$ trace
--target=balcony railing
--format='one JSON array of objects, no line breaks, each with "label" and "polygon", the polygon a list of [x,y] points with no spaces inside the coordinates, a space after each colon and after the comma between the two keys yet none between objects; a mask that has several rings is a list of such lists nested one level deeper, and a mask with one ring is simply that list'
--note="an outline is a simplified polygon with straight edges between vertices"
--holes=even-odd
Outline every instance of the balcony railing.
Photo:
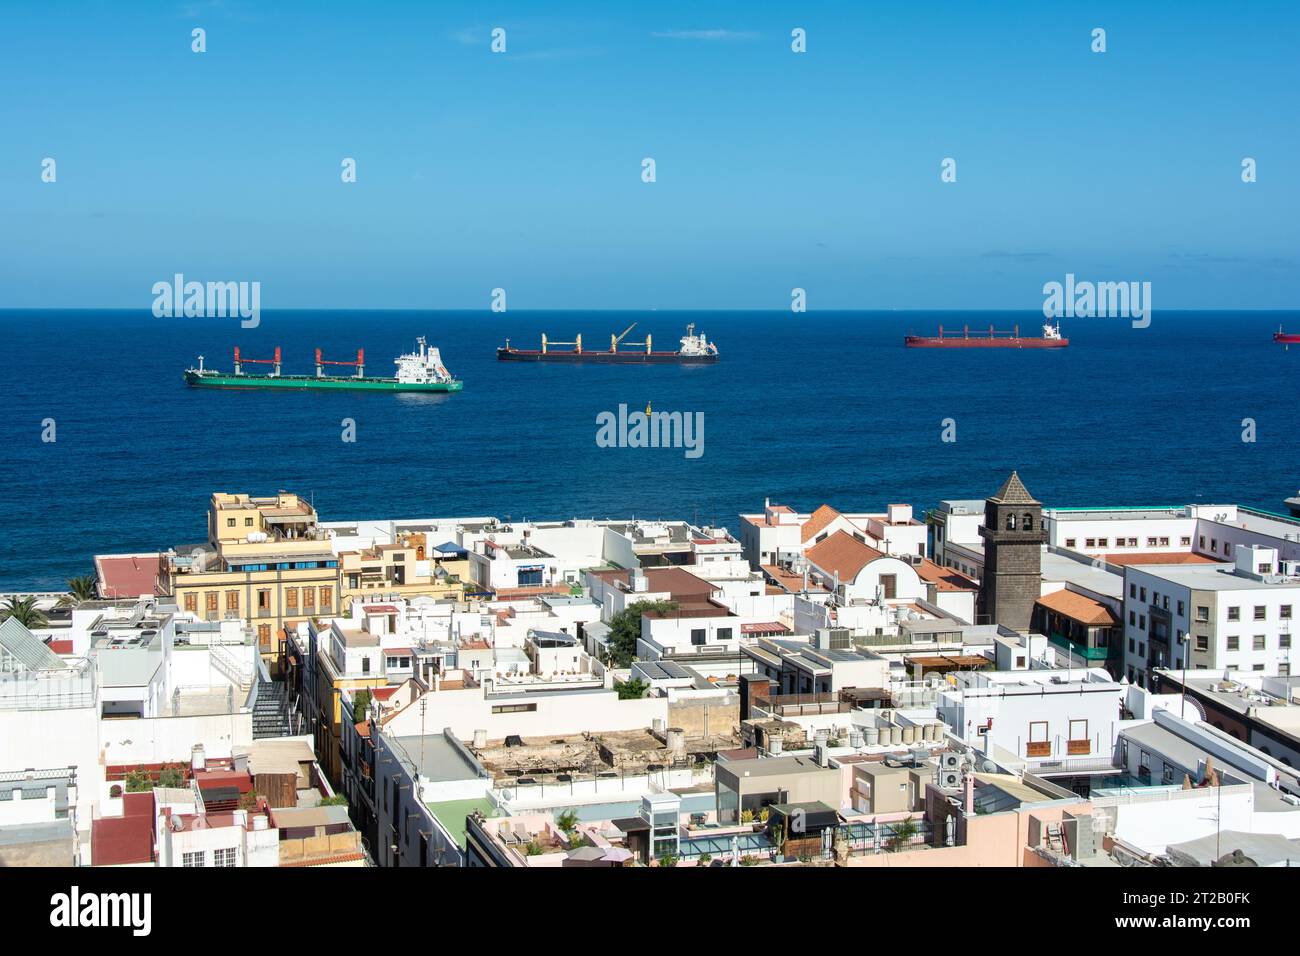
[{"label": "balcony railing", "polygon": [[1070,756],[1085,756],[1091,754],[1091,740],[1072,740],[1067,742],[1067,754]]},{"label": "balcony railing", "polygon": [[1052,750],[1052,746],[1050,741],[1042,742],[1028,742],[1026,745],[1026,757],[1046,757],[1051,756]]}]

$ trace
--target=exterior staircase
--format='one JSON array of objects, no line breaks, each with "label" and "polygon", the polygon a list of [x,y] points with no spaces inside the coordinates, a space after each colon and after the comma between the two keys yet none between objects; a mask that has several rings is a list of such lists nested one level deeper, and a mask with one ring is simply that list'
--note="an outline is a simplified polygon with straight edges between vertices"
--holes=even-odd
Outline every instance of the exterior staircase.
[{"label": "exterior staircase", "polygon": [[286,685],[282,682],[264,679],[258,681],[258,691],[252,715],[252,727],[254,739],[289,736],[291,732]]}]

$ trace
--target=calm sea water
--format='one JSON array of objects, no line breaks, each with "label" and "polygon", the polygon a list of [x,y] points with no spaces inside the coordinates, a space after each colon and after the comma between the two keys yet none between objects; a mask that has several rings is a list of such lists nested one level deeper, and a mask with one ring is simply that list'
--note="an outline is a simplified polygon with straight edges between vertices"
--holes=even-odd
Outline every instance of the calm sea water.
[{"label": "calm sea water", "polygon": [[[642,313],[268,312],[254,331],[228,319],[156,319],[146,311],[0,311],[0,438],[4,452],[0,501],[0,588],[57,588],[70,575],[90,572],[93,553],[162,549],[204,539],[207,497],[215,490],[269,494],[284,488],[312,497],[324,520],[486,514],[512,518],[677,517],[737,527],[737,513],[760,510],[765,496],[804,510],[826,501],[847,509],[876,509],[899,500],[923,509],[945,498],[987,496],[1013,467],[1045,504],[1069,506],[1224,501],[1275,509],[1300,486],[1296,414],[1300,392],[1300,346],[1288,352],[1270,341],[1279,323],[1300,330],[1300,313],[1156,313],[1150,329],[1136,330],[1125,320],[1067,320],[1071,348],[1057,351],[906,350],[905,332],[1014,323],[1034,335],[1043,321],[1037,313]],[[424,333],[465,389],[453,396],[198,390],[185,387],[181,373],[202,352],[209,367],[229,370],[233,345],[252,357],[283,347],[286,371],[311,373],[313,348],[342,359],[365,347],[370,375],[392,374],[391,359]],[[713,367],[564,367],[496,362],[495,349],[508,335],[517,347],[536,347],[541,332],[599,347],[633,321],[662,348],[673,348],[689,320],[719,343],[723,361]],[[658,411],[704,412],[704,455],[689,461],[680,449],[605,449],[595,445],[597,413],[648,404]],[[43,419],[56,421],[57,442],[41,442]],[[356,443],[340,440],[345,417],[356,420]],[[956,443],[940,440],[946,417],[956,420]],[[1246,418],[1255,421],[1257,442],[1241,441]]]}]

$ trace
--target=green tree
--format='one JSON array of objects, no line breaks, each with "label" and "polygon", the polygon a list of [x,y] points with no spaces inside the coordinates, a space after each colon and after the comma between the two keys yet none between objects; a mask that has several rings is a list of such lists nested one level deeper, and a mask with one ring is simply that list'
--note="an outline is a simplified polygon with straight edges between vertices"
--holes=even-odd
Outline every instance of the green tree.
[{"label": "green tree", "polygon": [[654,601],[645,600],[634,602],[614,616],[610,623],[609,645],[610,651],[610,663],[617,668],[628,668],[635,658],[637,642],[641,635],[641,616],[645,613],[656,612],[661,613],[676,610],[678,606],[676,602],[660,600]]},{"label": "green tree", "polygon": [[638,699],[642,698],[650,685],[639,679],[632,679],[615,685],[619,700]]},{"label": "green tree", "polygon": [[571,839],[577,828],[578,818],[575,810],[569,809],[560,814],[556,819],[556,825],[558,829]]},{"label": "green tree", "polygon": [[151,776],[143,768],[139,768],[128,773],[125,780],[127,793],[134,793],[143,792],[152,790],[154,785]]},{"label": "green tree", "polygon": [[96,577],[87,575],[70,578],[67,582],[69,593],[60,598],[59,602],[60,606],[75,606],[85,601],[94,599],[97,595]]},{"label": "green tree", "polygon": [[371,699],[371,694],[369,690],[362,689],[357,692],[353,699],[353,717],[354,723],[359,723],[365,720],[367,716]]},{"label": "green tree", "polygon": [[160,769],[158,780],[158,786],[168,788],[179,788],[184,786],[184,774],[181,768],[174,766],[165,766]]},{"label": "green tree", "polygon": [[320,806],[331,806],[340,805],[344,806],[348,805],[348,800],[346,796],[341,794],[337,794],[333,796],[321,799],[319,803]]},{"label": "green tree", "polygon": [[47,619],[45,615],[36,605],[36,598],[12,596],[0,609],[0,621],[12,618],[29,629],[42,627],[46,625]]},{"label": "green tree", "polygon": [[912,818],[908,817],[893,828],[893,834],[888,841],[888,845],[891,852],[898,852],[908,845],[918,832],[918,827]]}]

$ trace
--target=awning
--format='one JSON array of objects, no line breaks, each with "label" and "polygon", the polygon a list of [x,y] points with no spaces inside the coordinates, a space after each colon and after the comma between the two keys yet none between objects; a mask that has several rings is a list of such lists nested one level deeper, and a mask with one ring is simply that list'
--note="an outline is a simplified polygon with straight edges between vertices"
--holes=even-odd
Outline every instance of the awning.
[{"label": "awning", "polygon": [[763,623],[741,624],[741,634],[761,635],[774,634],[783,634],[790,633],[790,629],[784,625],[777,622],[767,622]]}]

